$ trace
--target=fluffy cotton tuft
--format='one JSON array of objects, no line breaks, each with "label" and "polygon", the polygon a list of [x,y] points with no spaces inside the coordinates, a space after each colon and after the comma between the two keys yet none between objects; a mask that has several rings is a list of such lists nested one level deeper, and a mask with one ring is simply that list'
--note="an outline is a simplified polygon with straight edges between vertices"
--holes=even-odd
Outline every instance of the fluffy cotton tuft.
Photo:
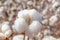
[{"label": "fluffy cotton tuft", "polygon": [[22,35],[15,35],[12,40],[23,40],[24,36]]},{"label": "fluffy cotton tuft", "polygon": [[17,30],[14,32],[21,33],[23,32],[26,31],[27,27],[28,29],[27,24],[23,18],[19,18],[17,19],[16,19],[14,23],[13,30]]},{"label": "fluffy cotton tuft", "polygon": [[37,34],[41,31],[41,27],[42,27],[41,23],[38,21],[34,21],[29,25],[29,29],[31,33],[36,35]]}]

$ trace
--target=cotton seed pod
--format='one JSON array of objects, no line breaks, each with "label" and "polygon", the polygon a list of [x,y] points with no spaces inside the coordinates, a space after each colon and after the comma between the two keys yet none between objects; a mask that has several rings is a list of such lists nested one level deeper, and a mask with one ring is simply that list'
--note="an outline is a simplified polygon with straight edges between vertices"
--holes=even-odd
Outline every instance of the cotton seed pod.
[{"label": "cotton seed pod", "polygon": [[12,30],[8,30],[4,33],[6,38],[9,38],[12,34]]},{"label": "cotton seed pod", "polygon": [[7,24],[2,24],[2,28],[1,29],[3,33],[7,31],[7,30],[11,30],[9,25]]},{"label": "cotton seed pod", "polygon": [[46,36],[41,40],[55,40],[57,39],[52,36]]},{"label": "cotton seed pod", "polygon": [[16,30],[17,33],[21,33],[27,30],[28,26],[27,28],[27,24],[26,21],[22,18],[17,18],[14,23],[14,24],[13,30]]},{"label": "cotton seed pod", "polygon": [[3,33],[0,33],[0,40],[6,39],[6,38]]},{"label": "cotton seed pod", "polygon": [[58,19],[57,15],[53,15],[49,20],[49,25],[52,26],[58,21]]},{"label": "cotton seed pod", "polygon": [[29,25],[29,29],[28,29],[33,35],[34,37],[36,35],[41,31],[42,25],[39,21],[31,21],[33,22]]},{"label": "cotton seed pod", "polygon": [[24,36],[22,35],[15,35],[12,40],[23,40]]}]

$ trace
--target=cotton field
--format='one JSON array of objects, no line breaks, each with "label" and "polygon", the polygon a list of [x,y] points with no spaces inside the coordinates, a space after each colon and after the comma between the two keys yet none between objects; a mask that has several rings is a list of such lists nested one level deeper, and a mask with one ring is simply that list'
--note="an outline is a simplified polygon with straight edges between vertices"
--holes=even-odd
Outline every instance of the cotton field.
[{"label": "cotton field", "polygon": [[0,40],[60,40],[60,0],[0,0]]}]

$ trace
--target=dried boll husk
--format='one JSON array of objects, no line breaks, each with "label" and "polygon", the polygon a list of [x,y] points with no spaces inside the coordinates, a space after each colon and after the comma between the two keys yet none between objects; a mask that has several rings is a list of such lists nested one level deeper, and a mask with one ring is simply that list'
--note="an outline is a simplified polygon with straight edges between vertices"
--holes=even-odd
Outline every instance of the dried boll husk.
[{"label": "dried boll husk", "polygon": [[14,23],[13,30],[17,30],[14,32],[18,33],[22,33],[26,31],[28,27],[27,28],[27,24],[24,18],[17,18]]}]

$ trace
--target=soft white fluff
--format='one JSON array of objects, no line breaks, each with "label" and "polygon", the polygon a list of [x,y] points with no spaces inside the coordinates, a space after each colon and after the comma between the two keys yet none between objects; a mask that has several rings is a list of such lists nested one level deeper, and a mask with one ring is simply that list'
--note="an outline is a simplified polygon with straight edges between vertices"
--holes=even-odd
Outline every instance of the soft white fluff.
[{"label": "soft white fluff", "polygon": [[33,35],[34,36],[38,34],[41,30],[42,25],[41,24],[39,21],[34,21],[29,25],[29,29],[28,29]]},{"label": "soft white fluff", "polygon": [[52,36],[46,36],[41,40],[55,40],[57,39]]},{"label": "soft white fluff", "polygon": [[48,19],[44,19],[42,22],[42,24],[47,25],[48,25]]},{"label": "soft white fluff", "polygon": [[15,35],[12,40],[23,40],[24,36],[22,35]]},{"label": "soft white fluff", "polygon": [[25,30],[26,32],[27,27],[28,29],[27,24],[23,18],[17,18],[14,23],[13,30],[15,30],[15,32],[20,33],[24,32]]},{"label": "soft white fluff", "polygon": [[8,37],[7,38],[11,36],[12,34],[12,30],[7,30],[9,31],[6,31],[4,35],[6,36],[4,37]]},{"label": "soft white fluff", "polygon": [[30,21],[30,23],[35,20],[39,21],[40,23],[42,21],[42,17],[39,12],[34,9],[29,10],[25,9],[25,10],[18,12],[18,18],[22,17],[23,18],[27,21],[31,20]]},{"label": "soft white fluff", "polygon": [[49,25],[52,26],[58,21],[58,19],[57,15],[53,15],[49,20]]},{"label": "soft white fluff", "polygon": [[37,20],[37,21],[41,22],[42,21],[42,17],[39,12],[34,9],[32,9],[30,10],[31,14],[30,12],[29,15],[31,19],[31,21]]},{"label": "soft white fluff", "polygon": [[2,40],[6,38],[4,34],[2,33],[0,33],[0,40]]},{"label": "soft white fluff", "polygon": [[7,31],[7,30],[11,30],[10,25],[9,27],[8,23],[4,23],[3,22],[2,27],[1,29],[3,33]]}]

